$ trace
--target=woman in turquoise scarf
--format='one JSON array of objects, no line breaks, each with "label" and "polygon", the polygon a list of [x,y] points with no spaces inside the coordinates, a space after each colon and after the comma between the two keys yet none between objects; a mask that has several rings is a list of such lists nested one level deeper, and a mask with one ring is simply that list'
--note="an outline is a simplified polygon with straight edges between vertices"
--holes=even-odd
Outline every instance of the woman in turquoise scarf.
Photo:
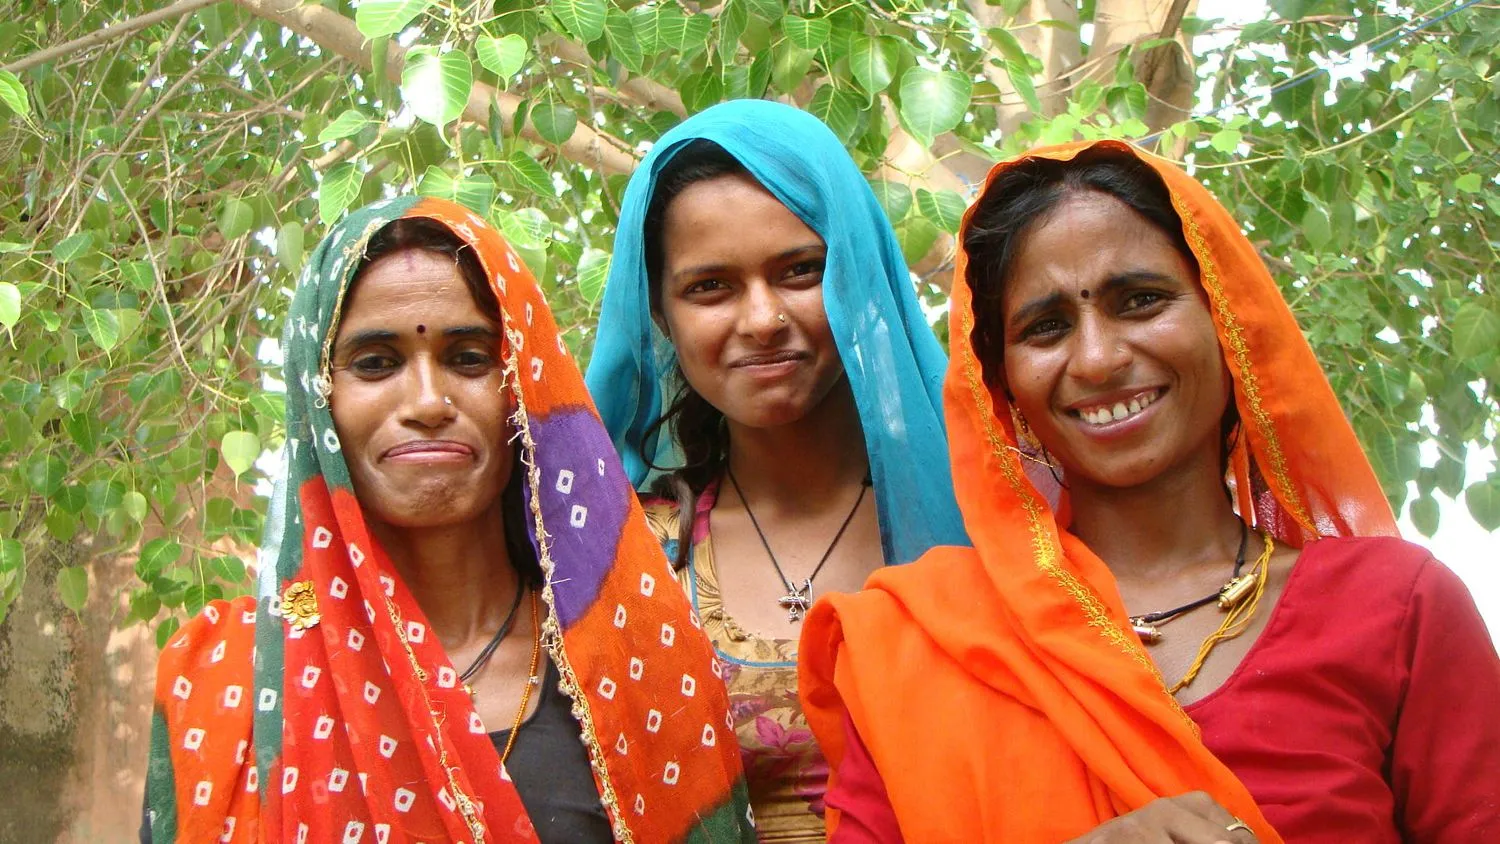
[{"label": "woman in turquoise scarf", "polygon": [[694,116],[661,138],[627,186],[588,384],[632,483],[648,494],[647,513],[722,660],[762,841],[822,841],[827,767],[807,728],[796,694],[796,641],[803,611],[819,593],[857,590],[880,565],[910,562],[934,545],[967,544],[949,473],[940,399],[946,358],[926,322],[893,231],[862,174],[831,131],[811,115],[778,103],[748,100],[722,104]]}]

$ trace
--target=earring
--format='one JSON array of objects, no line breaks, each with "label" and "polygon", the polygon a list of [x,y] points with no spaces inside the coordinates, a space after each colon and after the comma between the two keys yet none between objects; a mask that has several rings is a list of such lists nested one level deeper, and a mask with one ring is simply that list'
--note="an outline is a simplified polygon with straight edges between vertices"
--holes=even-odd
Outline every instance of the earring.
[{"label": "earring", "polygon": [[787,323],[787,317],[785,313],[778,313],[777,318],[778,322],[783,325]]}]

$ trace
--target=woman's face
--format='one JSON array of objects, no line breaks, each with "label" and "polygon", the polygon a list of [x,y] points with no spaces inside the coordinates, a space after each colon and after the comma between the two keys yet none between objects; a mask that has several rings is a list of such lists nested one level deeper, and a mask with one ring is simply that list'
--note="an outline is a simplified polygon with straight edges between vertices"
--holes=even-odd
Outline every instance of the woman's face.
[{"label": "woman's face", "polygon": [[331,412],[357,496],[368,516],[395,527],[435,527],[464,523],[496,507],[513,468],[513,452],[509,441],[511,404],[502,371],[500,326],[479,310],[453,258],[418,249],[406,249],[383,257],[366,267],[345,303],[333,350]]},{"label": "woman's face", "polygon": [[796,422],[819,405],[843,376],[843,369],[824,309],[822,283],[827,248],[819,236],[747,174],[720,176],[691,184],[671,201],[664,219],[660,317],[677,353],[681,369],[690,387],[734,422],[759,429]]},{"label": "woman's face", "polygon": [[1221,420],[1229,398],[1229,381],[1207,303],[1191,264],[1159,228],[1114,197],[1089,190],[1069,195],[1023,239],[1008,274],[1004,297],[1004,379],[1015,404],[1038,439],[1061,464],[1069,478],[1122,489],[1148,483],[1169,470],[1210,456],[1217,466]]}]

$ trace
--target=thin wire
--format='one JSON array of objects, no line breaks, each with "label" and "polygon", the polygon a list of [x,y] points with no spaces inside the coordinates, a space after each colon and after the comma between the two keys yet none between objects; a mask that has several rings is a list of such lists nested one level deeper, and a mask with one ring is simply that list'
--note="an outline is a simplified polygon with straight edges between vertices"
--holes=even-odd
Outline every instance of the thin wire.
[{"label": "thin wire", "polygon": [[[1480,0],[1465,0],[1457,6],[1423,21],[1400,28],[1394,34],[1367,44],[1357,44],[1342,55],[1347,58],[1363,47],[1373,52],[1410,35],[1423,31],[1480,2]],[[1318,67],[1304,71],[1273,87],[1266,93],[1249,95],[1220,107],[1204,116],[1213,117],[1251,102],[1272,96],[1310,82],[1329,72],[1330,67]],[[1141,138],[1134,143],[1142,146],[1155,142],[1166,132],[1164,128]]]},{"label": "thin wire", "polygon": [[[759,538],[778,575],[791,594],[797,591],[782,569],[770,546],[768,541],[743,493],[731,468],[727,468],[727,474],[756,531]],[[838,544],[858,510],[871,484],[867,481],[861,484],[860,494],[812,573],[805,581],[808,585],[816,578]]]}]

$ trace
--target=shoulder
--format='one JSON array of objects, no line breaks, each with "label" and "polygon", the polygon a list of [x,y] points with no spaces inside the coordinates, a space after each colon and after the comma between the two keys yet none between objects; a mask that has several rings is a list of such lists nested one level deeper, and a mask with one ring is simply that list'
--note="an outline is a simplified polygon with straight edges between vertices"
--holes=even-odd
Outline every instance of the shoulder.
[{"label": "shoulder", "polygon": [[1368,596],[1383,596],[1406,602],[1419,581],[1434,569],[1446,570],[1426,548],[1399,537],[1339,537],[1320,539],[1305,545],[1296,561],[1294,575],[1303,585],[1317,591],[1331,590],[1346,591],[1357,581],[1361,593]]}]

